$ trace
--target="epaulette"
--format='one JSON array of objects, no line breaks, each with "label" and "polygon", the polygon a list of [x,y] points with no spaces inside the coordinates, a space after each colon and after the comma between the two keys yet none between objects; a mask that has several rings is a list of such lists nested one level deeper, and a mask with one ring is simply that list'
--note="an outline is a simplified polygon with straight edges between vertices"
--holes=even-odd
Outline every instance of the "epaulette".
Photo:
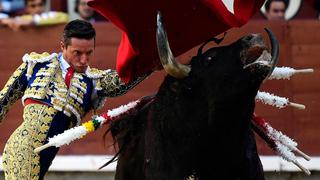
[{"label": "epaulette", "polygon": [[111,71],[110,69],[106,70],[101,70],[94,68],[92,68],[88,67],[85,73],[87,77],[88,77],[92,79],[99,79],[103,77],[109,72]]},{"label": "epaulette", "polygon": [[25,54],[22,59],[24,61],[22,62],[31,63],[41,63],[50,61],[52,59],[57,57],[58,55],[55,53],[50,54],[46,52],[45,52],[41,54],[33,52],[29,53],[31,54]]},{"label": "epaulette", "polygon": [[40,54],[33,52],[29,53],[31,54],[25,54],[22,59],[22,61],[28,65],[27,73],[26,74],[27,78],[30,78],[32,75],[34,66],[38,63],[42,63],[51,61],[53,59],[58,57],[59,56],[55,53],[50,54],[46,52]]},{"label": "epaulette", "polygon": [[109,69],[107,70],[101,70],[94,68],[92,68],[88,67],[85,73],[85,74],[88,78],[93,79],[96,83],[95,89],[97,90],[101,90],[102,89],[101,84],[101,78],[105,77],[107,73],[108,73],[112,70]]}]

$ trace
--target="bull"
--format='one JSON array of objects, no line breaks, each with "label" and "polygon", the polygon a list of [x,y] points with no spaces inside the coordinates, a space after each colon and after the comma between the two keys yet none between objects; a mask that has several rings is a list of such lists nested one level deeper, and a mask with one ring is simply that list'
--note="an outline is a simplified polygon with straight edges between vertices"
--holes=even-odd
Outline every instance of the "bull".
[{"label": "bull", "polygon": [[164,68],[169,75],[165,78],[156,95],[142,98],[140,105],[116,121],[112,121],[110,128],[112,134],[118,142],[119,150],[116,156],[118,160],[115,180],[182,180],[191,178],[201,180],[264,180],[263,169],[258,155],[254,136],[250,126],[255,106],[255,97],[261,84],[271,73],[274,68],[278,58],[279,45],[271,31],[267,30],[271,43],[271,55],[261,35],[253,34],[248,35],[227,46],[212,48],[203,53],[199,50],[198,55],[192,58],[188,65],[180,64],[172,55],[160,14],[158,16],[157,41],[159,56]]}]

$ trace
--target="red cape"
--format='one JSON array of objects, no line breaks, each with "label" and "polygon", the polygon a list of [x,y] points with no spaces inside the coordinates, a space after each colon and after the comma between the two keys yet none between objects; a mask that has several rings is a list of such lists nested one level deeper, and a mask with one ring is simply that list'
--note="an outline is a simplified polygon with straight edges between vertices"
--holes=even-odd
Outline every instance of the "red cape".
[{"label": "red cape", "polygon": [[156,16],[158,9],[162,14],[164,22],[167,32],[170,45],[174,56],[178,56],[210,38],[215,36],[233,27],[239,27],[246,23],[254,13],[258,11],[264,2],[264,0],[234,0],[234,14],[228,11],[224,4],[221,0],[88,0],[88,4],[118,27],[122,32],[122,39],[118,49],[116,69],[122,80],[127,82],[140,75],[151,71],[160,64],[156,44]]}]

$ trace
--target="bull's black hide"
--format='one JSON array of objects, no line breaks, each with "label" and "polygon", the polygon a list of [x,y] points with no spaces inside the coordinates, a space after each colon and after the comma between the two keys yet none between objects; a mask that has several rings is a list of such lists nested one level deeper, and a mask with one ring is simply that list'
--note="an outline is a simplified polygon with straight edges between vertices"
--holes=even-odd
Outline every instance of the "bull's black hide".
[{"label": "bull's black hide", "polygon": [[183,180],[191,175],[200,180],[264,180],[262,165],[258,156],[254,136],[250,128],[250,122],[255,106],[255,96],[262,82],[270,70],[270,66],[253,66],[245,69],[244,66],[255,61],[265,49],[261,37],[257,35],[249,35],[228,46],[210,49],[204,53],[192,58],[190,64],[192,69],[188,76],[180,80],[167,75],[157,94],[143,99],[146,103],[142,106],[137,107],[135,111],[112,123],[111,128],[112,133],[120,145],[120,152],[115,180]]}]

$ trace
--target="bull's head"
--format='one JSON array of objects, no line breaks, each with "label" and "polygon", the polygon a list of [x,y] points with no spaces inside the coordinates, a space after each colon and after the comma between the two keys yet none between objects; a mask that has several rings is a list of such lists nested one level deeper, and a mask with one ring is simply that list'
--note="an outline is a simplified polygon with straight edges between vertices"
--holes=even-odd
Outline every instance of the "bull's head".
[{"label": "bull's head", "polygon": [[[174,57],[170,49],[160,12],[157,17],[157,41],[159,56],[165,70],[170,75],[167,80],[163,85],[164,89],[170,90],[172,97],[175,97],[178,111],[181,111],[183,105],[185,113],[191,112],[195,109],[199,111],[197,117],[201,116],[211,125],[215,127],[222,125],[221,123],[230,126],[239,127],[244,124],[248,125],[254,109],[255,96],[261,84],[272,72],[277,62],[279,53],[279,46],[277,41],[272,32],[266,29],[272,46],[270,52],[261,35],[255,34],[250,34],[227,46],[212,48],[203,53],[192,58],[188,65],[180,64]],[[234,124],[228,120],[238,122]],[[197,106],[204,109],[198,110]],[[180,99],[185,102],[179,102]],[[242,132],[237,129],[238,133]]]},{"label": "bull's head", "polygon": [[[269,52],[268,54],[267,48],[261,36],[255,34],[246,36],[241,39],[237,42],[231,45],[232,52],[228,53],[222,49],[209,51],[213,54],[208,55],[201,63],[207,65],[217,63],[216,60],[221,59],[222,61],[226,61],[231,59],[242,63],[243,70],[248,70],[252,72],[258,72],[262,78],[265,78],[271,74],[278,60],[279,50],[279,46],[277,41],[274,35],[270,30],[266,29],[270,39],[272,47],[271,56]],[[181,64],[176,60],[171,51],[170,48],[160,12],[159,12],[157,16],[157,44],[160,60],[166,72],[170,75],[178,79],[181,79],[187,77],[191,70],[190,66]]]}]

